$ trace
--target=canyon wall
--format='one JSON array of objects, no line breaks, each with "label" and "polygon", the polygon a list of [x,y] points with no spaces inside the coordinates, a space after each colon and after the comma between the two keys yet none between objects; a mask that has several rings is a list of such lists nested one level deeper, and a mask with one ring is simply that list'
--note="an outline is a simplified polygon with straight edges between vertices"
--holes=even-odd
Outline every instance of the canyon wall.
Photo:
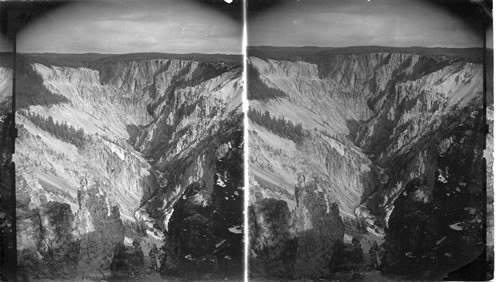
[{"label": "canyon wall", "polygon": [[[40,55],[20,57],[17,79],[17,108],[16,119],[20,137],[16,140],[18,239],[18,252],[26,255],[19,258],[21,269],[31,277],[49,278],[68,277],[106,277],[125,275],[144,275],[152,271],[159,272],[164,244],[168,245],[169,219],[176,211],[175,207],[188,187],[199,185],[207,196],[210,206],[227,199],[216,188],[217,175],[225,173],[217,164],[227,155],[220,152],[225,145],[231,147],[224,153],[232,152],[243,143],[234,136],[242,133],[241,108],[241,65],[237,56],[203,60],[143,56],[120,56],[74,61],[65,54],[57,58]],[[242,247],[234,243],[234,233],[210,230],[218,241],[233,241],[231,248],[233,255],[242,252]],[[73,257],[67,259],[68,270],[37,267],[42,262],[57,265],[59,259],[71,253]],[[242,178],[237,173],[231,177],[225,176],[231,178],[230,193],[242,193]],[[225,213],[243,211],[242,196],[232,200],[232,210]],[[128,255],[131,261],[143,261],[143,270],[125,262]],[[45,248],[39,247],[47,240],[58,243],[54,246]],[[241,219],[234,218],[231,227],[242,225]],[[188,255],[182,252],[176,254],[176,259]],[[223,219],[216,219],[209,226],[215,225]],[[67,242],[74,250],[64,249]],[[212,219],[212,214],[202,214]]]},{"label": "canyon wall", "polygon": [[[259,95],[249,93],[251,115],[249,127],[251,204],[274,199],[284,201],[290,213],[301,213],[302,217],[313,218],[294,201],[301,175],[320,183],[327,201],[338,205],[345,229],[344,246],[350,249],[358,239],[364,252],[364,265],[375,265],[386,274],[410,275],[406,278],[436,279],[478,258],[485,249],[485,228],[481,224],[486,218],[485,168],[482,164],[486,122],[483,105],[483,66],[480,53],[469,56],[461,56],[442,54],[431,49],[425,52],[391,49],[377,51],[349,49],[339,51],[335,49],[322,51],[290,48],[255,47],[249,51],[250,80],[262,84]],[[401,224],[413,225],[414,219],[409,219],[415,211],[422,216],[420,229],[403,232]],[[425,220],[437,212],[432,207],[439,207],[439,213],[446,211],[444,216],[431,222]],[[429,260],[429,264],[417,270],[410,267],[424,258]],[[283,124],[292,124],[288,132],[275,127],[276,119]],[[448,252],[446,247],[463,246],[462,253]],[[421,247],[418,254],[406,249],[412,246],[423,246],[423,239],[428,245]],[[383,251],[373,257],[380,245]],[[297,139],[296,126],[302,129]],[[434,229],[434,234],[429,238],[428,231]],[[269,242],[269,249],[276,248]],[[257,252],[254,259],[260,258]]]}]

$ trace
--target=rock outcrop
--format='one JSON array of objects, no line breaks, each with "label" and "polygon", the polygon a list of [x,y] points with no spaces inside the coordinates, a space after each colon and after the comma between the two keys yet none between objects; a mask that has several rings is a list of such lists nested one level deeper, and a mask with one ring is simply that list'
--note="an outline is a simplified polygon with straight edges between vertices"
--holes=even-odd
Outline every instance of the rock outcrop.
[{"label": "rock outcrop", "polygon": [[[75,229],[80,238],[80,254],[78,268],[78,275],[81,277],[91,276],[96,277],[102,276],[106,277],[110,275],[110,267],[116,246],[123,243],[125,235],[125,229],[120,218],[119,206],[112,206],[109,201],[109,196],[101,191],[106,190],[102,183],[97,183],[86,186],[82,186],[82,192],[78,191],[78,200],[79,208],[75,222]],[[57,226],[57,222],[53,225]]]},{"label": "rock outcrop", "polygon": [[291,212],[289,211],[285,201],[269,198],[255,202],[248,208],[249,216],[250,249],[249,266],[250,273],[256,276],[293,277],[293,271],[297,246],[297,239],[292,236],[290,228],[291,222]]},{"label": "rock outcrop", "polygon": [[330,273],[331,262],[340,254],[334,252],[336,245],[342,242],[344,234],[344,226],[339,213],[338,207],[323,191],[326,187],[320,188],[316,182],[309,184],[304,183],[297,188],[296,198],[297,205],[292,218],[293,233],[298,237],[294,271],[296,277],[328,277]]},{"label": "rock outcrop", "polygon": [[[78,197],[79,209],[74,215],[69,204],[51,201],[47,202],[43,197],[39,207],[31,210],[24,206],[18,206],[18,225],[25,228],[18,230],[18,237],[23,244],[20,250],[20,276],[25,277],[50,278],[66,278],[89,277],[100,278],[110,276],[109,269],[113,256],[113,251],[116,245],[123,242],[125,232],[118,208],[109,206],[109,200],[97,183],[90,186],[82,186]],[[23,194],[19,196],[28,196]]]},{"label": "rock outcrop", "polygon": [[21,226],[29,224],[30,228],[18,231],[18,238],[22,239],[26,247],[19,251],[19,259],[22,263],[18,270],[20,277],[45,278],[53,278],[57,277],[66,278],[73,278],[78,266],[80,250],[80,243],[78,238],[73,234],[74,216],[68,204],[53,202],[48,202],[42,209],[34,210],[26,214],[18,215],[18,221]]},{"label": "rock outcrop", "polygon": [[260,276],[272,276],[288,278],[321,278],[329,276],[341,254],[336,252],[341,244],[344,234],[344,226],[339,213],[338,206],[330,201],[327,196],[316,182],[297,184],[296,201],[297,205],[293,212],[289,211],[285,201],[273,199],[262,199],[249,207],[249,229],[251,241],[250,246],[250,270],[253,275]]}]

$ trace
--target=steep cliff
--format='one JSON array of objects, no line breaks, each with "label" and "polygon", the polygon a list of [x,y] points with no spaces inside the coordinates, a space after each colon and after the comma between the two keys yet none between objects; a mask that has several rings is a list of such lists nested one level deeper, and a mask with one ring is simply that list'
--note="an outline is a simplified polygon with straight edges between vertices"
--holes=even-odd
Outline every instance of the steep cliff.
[{"label": "steep cliff", "polygon": [[[464,208],[458,198],[444,196],[437,204],[434,194],[441,194],[444,188],[439,186],[455,173],[463,174],[466,178],[455,193],[466,199],[483,185],[479,180],[471,180],[484,175],[484,168],[481,164],[484,137],[483,100],[483,67],[481,50],[469,49],[438,49],[412,48],[404,49],[379,47],[339,48],[290,48],[256,47],[249,50],[250,81],[258,81],[264,85],[259,95],[250,95],[250,108],[256,112],[250,123],[250,168],[252,203],[261,197],[284,200],[290,210],[296,209],[292,194],[298,175],[306,175],[322,182],[329,200],[338,204],[345,228],[344,242],[351,248],[351,238],[359,238],[366,264],[378,265],[382,263],[380,252],[370,254],[370,250],[378,249],[383,242],[388,255],[406,255],[394,244],[407,244],[397,240],[412,240],[412,244],[420,244],[420,239],[408,239],[409,234],[419,233],[414,230],[407,233],[394,235],[402,226],[391,226],[398,217],[404,218],[411,212],[404,209],[403,199],[410,189],[414,199],[426,204]],[[426,278],[436,278],[470,262],[471,257],[455,254],[452,260],[432,265],[438,269],[420,269]],[[470,230],[473,237],[482,243],[467,250],[476,258],[484,248],[484,227],[473,225]],[[453,160],[468,163],[474,167],[468,171],[442,163],[447,153]],[[277,119],[300,127],[302,139],[297,140],[295,126],[282,131],[275,126]],[[445,151],[457,143],[469,142],[467,156],[456,150]],[[486,193],[478,193],[472,208],[478,210],[485,205]],[[403,260],[395,259],[383,271],[402,270]],[[452,245],[468,244],[465,237],[455,236]],[[426,228],[446,233],[430,223],[425,223]],[[450,218],[460,219],[463,212],[451,213]],[[417,205],[416,209],[428,215],[426,208]],[[484,222],[486,213],[475,213]],[[408,187],[426,187],[415,192]],[[474,124],[470,129],[466,123]],[[479,136],[466,141],[471,136]],[[407,218],[401,222],[412,221]]]},{"label": "steep cliff", "polygon": [[[17,121],[20,134],[16,142],[16,152],[18,198],[18,251],[38,252],[39,232],[35,230],[29,213],[34,210],[44,210],[49,203],[64,205],[73,238],[79,242],[79,255],[69,260],[74,264],[74,273],[83,277],[108,277],[112,275],[146,275],[150,270],[159,271],[159,254],[150,256],[154,250],[160,250],[163,245],[174,244],[167,241],[170,217],[175,211],[176,204],[188,187],[202,182],[205,193],[212,194],[218,172],[217,163],[222,157],[216,153],[220,146],[234,145],[234,132],[241,132],[241,66],[237,56],[186,56],[159,54],[136,54],[115,56],[77,55],[49,55],[20,55],[17,79]],[[47,222],[46,230],[58,228],[59,220]],[[144,261],[142,270],[124,261]],[[235,212],[242,212],[242,205],[231,205]],[[236,175],[233,183],[241,182],[241,175]],[[21,259],[19,264],[26,268],[31,268]],[[243,252],[237,246],[233,246],[235,252]],[[54,272],[51,277],[58,277],[59,272]]]}]

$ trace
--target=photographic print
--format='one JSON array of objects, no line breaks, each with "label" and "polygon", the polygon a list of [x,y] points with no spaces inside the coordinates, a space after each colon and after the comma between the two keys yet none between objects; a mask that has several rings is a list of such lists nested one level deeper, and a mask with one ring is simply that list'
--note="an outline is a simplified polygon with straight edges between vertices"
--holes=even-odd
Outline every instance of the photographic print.
[{"label": "photographic print", "polygon": [[61,3],[52,7],[33,2],[15,11],[26,23],[17,30],[15,74],[17,140],[15,145],[18,280],[113,280],[118,281],[191,280],[243,280],[243,144],[241,24],[239,7],[233,7],[230,15],[201,1],[89,1]]},{"label": "photographic print", "polygon": [[345,1],[277,1],[268,7],[262,0],[249,11],[247,60],[249,137],[249,280],[300,279],[347,281],[454,280],[489,280],[493,274],[492,206],[494,190],[491,181],[491,141],[485,151],[487,123],[492,121],[492,83],[491,4],[460,1]]},{"label": "photographic print", "polygon": [[0,281],[488,281],[494,277],[493,200],[493,24],[492,0],[114,0],[0,1]]}]

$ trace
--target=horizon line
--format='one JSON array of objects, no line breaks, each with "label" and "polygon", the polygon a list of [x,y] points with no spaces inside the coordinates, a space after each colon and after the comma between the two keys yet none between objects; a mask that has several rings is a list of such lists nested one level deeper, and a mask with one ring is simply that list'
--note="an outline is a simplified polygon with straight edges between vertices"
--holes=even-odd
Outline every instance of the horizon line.
[{"label": "horizon line", "polygon": [[345,48],[357,48],[361,47],[370,48],[400,48],[398,49],[407,48],[414,48],[437,49],[489,49],[493,50],[493,48],[481,46],[457,47],[436,46],[432,47],[426,46],[397,46],[375,45],[360,45],[338,46],[329,46],[309,45],[305,45],[299,46],[295,45],[248,45],[247,48],[252,47],[262,47],[285,48],[338,48],[336,49]]},{"label": "horizon line", "polygon": [[[437,49],[487,49],[492,50],[495,48],[484,46],[453,47],[445,46],[415,46],[417,45],[409,46],[398,46],[376,45],[360,45],[338,46],[303,45],[300,46],[296,45],[249,45],[245,48],[261,47],[284,48],[333,48],[337,49],[346,48],[357,48],[361,47],[366,48],[414,48]],[[122,53],[94,52],[57,52],[53,51],[43,52],[28,52],[0,51],[0,53],[32,54],[43,55],[53,54],[72,55],[89,55],[93,54],[104,55],[111,55],[109,56],[118,55],[143,54],[151,54],[174,55],[230,55],[243,56],[243,52],[239,53],[224,53],[220,52],[214,53],[192,52],[188,53],[162,52],[157,51],[147,52],[126,52]]]},{"label": "horizon line", "polygon": [[75,52],[17,52],[5,51],[0,53],[13,53],[27,55],[48,55],[52,54],[65,55],[108,55],[112,56],[117,55],[122,55],[143,54],[147,54],[170,55],[229,55],[240,56],[244,54],[240,53],[201,53],[197,52],[185,53],[158,52],[135,52],[115,53],[85,52],[81,53]]}]

